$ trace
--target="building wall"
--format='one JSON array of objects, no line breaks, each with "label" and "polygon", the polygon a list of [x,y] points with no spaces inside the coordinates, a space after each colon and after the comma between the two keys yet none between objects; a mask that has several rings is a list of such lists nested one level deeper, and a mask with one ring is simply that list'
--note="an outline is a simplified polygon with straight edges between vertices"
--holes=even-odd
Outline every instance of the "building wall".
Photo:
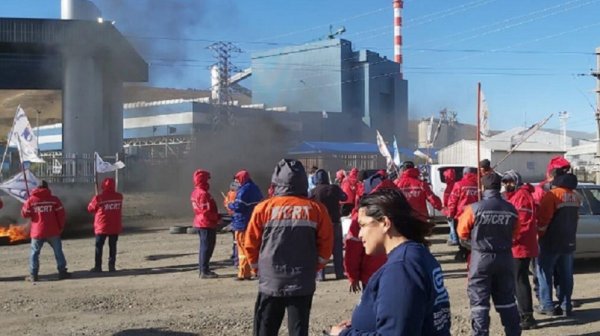
[{"label": "building wall", "polygon": [[[471,141],[459,141],[438,151],[438,162],[441,164],[462,164],[472,166],[478,166],[477,153],[477,147],[475,142]],[[480,152],[481,159],[491,158],[491,151],[488,149],[482,146]]]},{"label": "building wall", "polygon": [[[511,169],[513,169],[520,173],[525,182],[538,182],[544,179],[546,167],[551,158],[561,153],[554,152],[541,152],[515,151],[496,167],[496,171],[502,173]],[[493,165],[503,159],[507,153],[506,151],[495,151],[491,153],[491,161]]]},{"label": "building wall", "polygon": [[351,55],[350,46],[347,41],[335,39],[320,41],[304,45],[277,49],[252,54],[252,81],[253,103],[263,103],[269,106],[288,106],[293,112],[304,111],[313,111],[342,112],[342,61],[346,56]]}]

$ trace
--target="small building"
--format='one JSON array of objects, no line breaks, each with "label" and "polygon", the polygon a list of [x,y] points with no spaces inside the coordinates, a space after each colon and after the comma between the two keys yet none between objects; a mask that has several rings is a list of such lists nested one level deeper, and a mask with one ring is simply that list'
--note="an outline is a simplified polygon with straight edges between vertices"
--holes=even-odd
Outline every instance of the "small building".
[{"label": "small building", "polygon": [[[494,167],[498,161],[504,160],[494,169],[499,172],[502,172],[513,169],[519,172],[525,181],[530,182],[537,182],[544,178],[546,166],[551,158],[558,155],[564,155],[565,151],[558,146],[552,146],[544,143],[532,142],[527,141],[518,147],[507,157],[511,149],[510,141],[496,140],[481,141],[480,148],[480,159],[489,159]],[[440,164],[461,164],[473,166],[477,166],[477,142],[473,140],[461,140],[438,151],[438,159]]]}]

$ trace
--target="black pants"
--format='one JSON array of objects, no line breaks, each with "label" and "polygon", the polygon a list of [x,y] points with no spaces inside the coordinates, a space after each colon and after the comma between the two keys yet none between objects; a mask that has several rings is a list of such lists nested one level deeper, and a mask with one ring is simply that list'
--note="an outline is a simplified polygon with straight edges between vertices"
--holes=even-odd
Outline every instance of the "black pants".
[{"label": "black pants", "polygon": [[[341,223],[333,223],[334,239],[333,252],[332,250],[334,264],[334,268],[336,279],[344,278],[343,253],[343,232],[342,228]],[[317,280],[324,280],[326,267],[321,270],[317,272]]]},{"label": "black pants", "polygon": [[109,253],[109,257],[108,261],[109,269],[114,269],[116,261],[117,247],[118,235],[105,235],[101,234],[96,236],[95,247],[95,268],[102,269],[102,260],[103,248],[107,237],[108,237]]},{"label": "black pants", "polygon": [[287,310],[288,320],[288,335],[293,336],[309,336],[309,320],[313,296],[276,297],[267,295],[259,292],[255,305],[254,326],[253,336],[277,336],[285,313]]},{"label": "black pants", "polygon": [[207,273],[210,271],[209,267],[209,263],[213,253],[215,247],[216,241],[216,230],[214,229],[198,228],[199,239],[199,269],[200,273]]},{"label": "black pants", "polygon": [[529,314],[533,313],[532,292],[530,283],[529,278],[529,266],[531,262],[531,258],[516,258],[512,261],[514,262],[514,266],[516,290],[516,295],[518,308],[521,315],[525,314]]}]

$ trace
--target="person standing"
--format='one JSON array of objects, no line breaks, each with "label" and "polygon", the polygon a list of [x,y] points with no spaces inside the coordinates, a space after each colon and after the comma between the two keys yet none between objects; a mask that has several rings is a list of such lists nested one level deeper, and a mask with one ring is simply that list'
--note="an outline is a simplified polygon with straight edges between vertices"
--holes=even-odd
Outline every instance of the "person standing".
[{"label": "person standing", "polygon": [[536,224],[537,208],[532,196],[533,188],[531,185],[522,183],[522,179],[519,173],[513,170],[509,170],[503,174],[502,180],[505,190],[504,196],[506,200],[514,206],[518,213],[520,224],[516,237],[514,237],[512,251],[514,263],[517,305],[520,313],[520,322],[522,330],[527,330],[535,328],[537,324],[533,316],[532,290],[529,278],[529,267],[532,259],[538,256],[537,228]]},{"label": "person standing", "polygon": [[[320,168],[315,174],[314,178],[316,186],[310,193],[310,198],[319,202],[323,203],[326,207],[333,226],[334,240],[333,251],[334,267],[336,279],[344,279],[343,252],[343,235],[341,223],[340,206],[340,202],[345,201],[347,196],[338,185],[330,184],[327,172]],[[325,280],[325,268],[317,273],[317,281]]]},{"label": "person standing", "polygon": [[31,251],[29,263],[29,275],[26,280],[33,282],[38,281],[39,263],[39,255],[44,243],[48,242],[53,250],[57,265],[59,280],[70,278],[72,274],[67,271],[67,262],[63,253],[62,247],[61,236],[65,226],[65,211],[60,199],[52,194],[46,181],[42,181],[41,185],[33,190],[27,200],[22,207],[21,212],[22,217],[31,219]]},{"label": "person standing", "polygon": [[430,234],[433,224],[421,221],[401,192],[395,189],[382,189],[366,196],[359,202],[358,219],[360,227],[360,238],[368,255],[387,254],[387,261],[372,277],[364,291],[361,300],[353,312],[351,322],[345,321],[333,327],[329,335],[350,336],[354,335],[435,336],[450,336],[451,317],[449,295],[444,285],[442,268],[427,248],[428,243],[425,237]]},{"label": "person standing", "polygon": [[[344,268],[350,284],[350,292],[359,292],[367,286],[370,278],[387,260],[386,254],[370,255],[366,254],[364,245],[359,237],[360,227],[358,220],[358,210],[356,207],[351,215],[351,222],[345,241]],[[379,190],[388,189],[399,190],[392,181],[377,173],[363,180],[361,189],[364,193],[357,198],[360,199],[368,194]]]},{"label": "person standing", "polygon": [[470,246],[471,252],[467,292],[470,300],[472,335],[477,336],[489,335],[490,318],[489,314],[491,297],[500,316],[504,331],[507,336],[516,336],[521,334],[519,314],[515,300],[515,285],[513,256],[511,251],[513,239],[520,227],[519,218],[515,207],[500,196],[501,180],[499,174],[486,174],[481,179],[481,183],[484,189],[482,200],[467,206],[459,218],[457,231],[462,244]]},{"label": "person standing", "polygon": [[95,245],[95,262],[94,267],[90,270],[93,272],[102,272],[102,255],[105,242],[108,236],[109,253],[108,264],[108,272],[116,272],[116,266],[117,243],[119,235],[122,231],[122,209],[123,195],[115,191],[115,180],[112,178],[105,178],[101,187],[103,192],[93,197],[88,206],[88,212],[95,214],[94,221]]},{"label": "person standing", "polygon": [[308,189],[306,172],[301,162],[289,159],[283,159],[277,165],[272,176],[272,181],[275,186],[274,196],[258,204],[255,208],[247,228],[244,247],[245,254],[252,266],[253,270],[259,274],[259,287],[254,313],[254,336],[277,335],[284,315],[287,309],[289,336],[307,336],[309,332],[309,323],[312,301],[316,286],[316,272],[324,267],[332,253],[333,233],[331,221],[324,205],[308,198]]},{"label": "person standing", "polygon": [[[552,181],[553,188],[542,197],[540,204],[538,216],[538,231],[540,252],[538,259],[537,272],[539,284],[539,293],[540,305],[537,310],[538,313],[546,315],[561,315],[570,316],[572,312],[572,305],[571,298],[574,286],[573,271],[573,262],[576,245],[576,236],[578,220],[578,211],[581,204],[581,200],[575,191],[578,182],[575,174],[568,173],[556,176]],[[558,306],[554,307],[552,296],[553,279],[555,271],[558,278],[558,286],[560,290],[557,294],[559,302]]]},{"label": "person standing", "polygon": [[228,204],[228,208],[233,212],[231,227],[234,232],[238,250],[238,259],[239,261],[238,272],[236,280],[251,280],[253,277],[250,265],[244,253],[245,232],[253,210],[258,203],[263,199],[263,195],[257,185],[252,180],[249,173],[244,169],[235,174],[235,179],[238,183],[240,187],[237,191],[234,201]]},{"label": "person standing", "polygon": [[191,202],[194,213],[195,213],[193,225],[198,229],[199,241],[199,277],[204,279],[217,278],[218,276],[215,272],[211,271],[209,265],[216,243],[216,230],[220,217],[215,201],[209,192],[209,186],[210,172],[199,169],[193,173],[193,180],[195,187],[191,194]]},{"label": "person standing", "polygon": [[[458,219],[461,216],[466,206],[478,201],[479,193],[477,179],[477,169],[472,167],[465,167],[463,170],[463,177],[457,182],[456,182],[448,199],[447,212],[446,214],[448,221],[453,221],[456,226]],[[455,256],[455,261],[467,261],[468,253],[468,249],[459,244],[457,252]]]},{"label": "person standing", "polygon": [[357,196],[357,190],[359,182],[359,170],[356,168],[352,168],[349,173],[342,181],[340,185],[341,188],[345,193],[347,197],[346,200],[341,203],[341,215],[344,216],[350,215],[355,205],[355,201]]},{"label": "person standing", "polygon": [[394,182],[396,185],[404,195],[411,206],[421,217],[421,221],[428,221],[429,215],[426,202],[428,202],[437,210],[441,210],[442,206],[441,200],[432,192],[428,183],[419,179],[420,174],[419,170],[415,167],[414,163],[410,161],[405,161],[403,164],[403,168],[402,175]]},{"label": "person standing", "polygon": [[[224,196],[223,204],[226,211],[229,216],[233,215],[233,211],[229,208],[229,204],[235,200],[237,192],[239,188],[239,183],[234,177],[232,181],[229,186],[228,192]],[[238,267],[239,265],[238,251],[238,247],[235,236],[235,231],[232,230],[232,253],[229,259],[233,261],[233,266]]]},{"label": "person standing", "polygon": [[458,237],[456,233],[456,226],[454,218],[447,215],[448,203],[449,198],[453,188],[456,181],[456,174],[454,168],[448,168],[443,172],[444,180],[446,187],[443,196],[443,211],[447,218],[447,222],[450,230],[449,238],[446,245],[453,246],[458,246]]}]

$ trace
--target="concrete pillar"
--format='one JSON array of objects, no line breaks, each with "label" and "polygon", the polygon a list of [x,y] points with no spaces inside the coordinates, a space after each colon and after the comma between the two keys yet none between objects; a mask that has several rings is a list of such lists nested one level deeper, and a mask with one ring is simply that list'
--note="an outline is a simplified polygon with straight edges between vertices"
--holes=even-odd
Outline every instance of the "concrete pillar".
[{"label": "concrete pillar", "polygon": [[122,151],[123,139],[123,84],[121,79],[116,76],[105,75],[103,85],[103,120],[107,123],[105,131],[106,133],[105,140],[106,151],[108,151],[102,155],[115,155],[115,153]]},{"label": "concrete pillar", "polygon": [[103,96],[102,73],[101,65],[97,64],[93,57],[84,53],[72,54],[65,57],[64,62],[63,97],[63,154],[91,154],[95,151],[103,153],[108,151],[107,146],[101,143],[101,138],[109,136],[105,132],[108,127],[108,121],[104,120],[102,111],[103,105],[102,100]]}]

